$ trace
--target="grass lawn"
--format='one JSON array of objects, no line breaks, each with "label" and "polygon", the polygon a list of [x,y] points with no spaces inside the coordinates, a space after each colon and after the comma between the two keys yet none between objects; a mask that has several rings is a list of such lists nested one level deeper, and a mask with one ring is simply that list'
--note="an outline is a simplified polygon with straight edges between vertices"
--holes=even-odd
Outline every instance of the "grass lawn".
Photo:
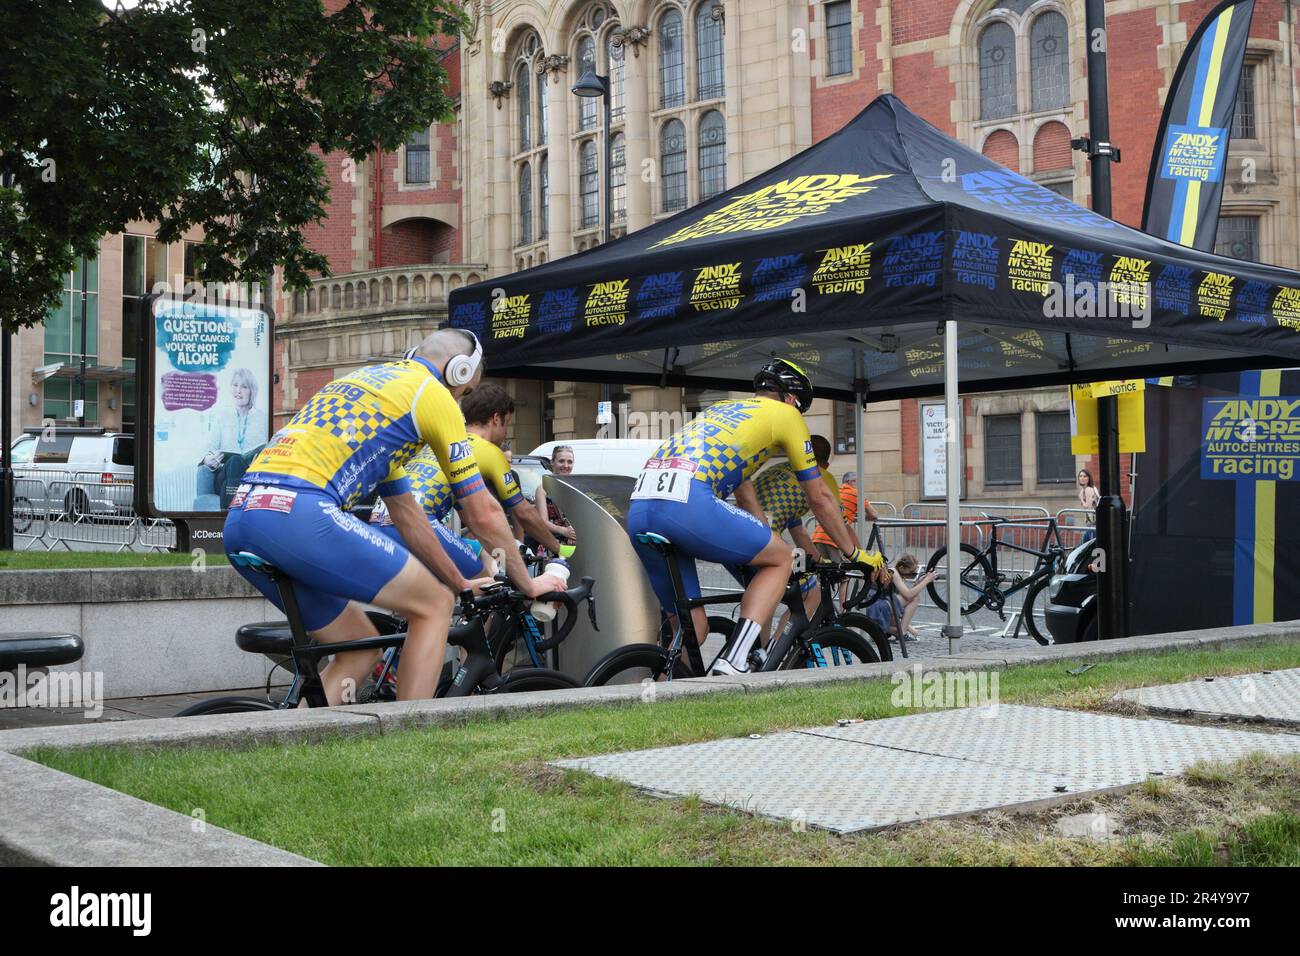
[{"label": "grass lawn", "polygon": [[[187,566],[195,560],[189,553],[156,552],[48,551],[35,550],[16,552],[0,551],[0,570],[38,570],[63,569]],[[225,554],[208,555],[206,561],[211,564],[228,564]]]},{"label": "grass lawn", "polygon": [[[622,784],[549,767],[548,760],[832,723],[838,717],[895,717],[889,681],[641,704],[618,709],[596,707],[507,720],[489,718],[378,737],[246,750],[42,751],[28,757],[188,815],[201,808],[207,821],[332,865],[503,864],[667,865],[786,864],[1300,864],[1300,759],[1251,758],[1234,765],[1200,767],[1182,778],[1162,780],[1129,792],[1028,814],[986,813],[954,822],[918,824],[851,838],[805,831],[687,800],[649,798]],[[1107,660],[1076,676],[1074,662],[1014,668],[1000,674],[1001,702],[1097,709],[1118,689],[1202,677],[1300,666],[1300,644],[1208,652],[1182,652]],[[1103,810],[1125,820],[1120,840],[1098,842],[1059,836],[1054,823],[1062,815]]]}]

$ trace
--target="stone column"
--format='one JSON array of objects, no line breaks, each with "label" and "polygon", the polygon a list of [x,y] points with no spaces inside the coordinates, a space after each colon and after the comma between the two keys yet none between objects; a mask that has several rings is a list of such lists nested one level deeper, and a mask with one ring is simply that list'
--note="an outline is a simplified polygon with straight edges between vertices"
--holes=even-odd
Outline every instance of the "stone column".
[{"label": "stone column", "polygon": [[[654,204],[654,191],[658,180],[644,181],[642,171],[646,168],[645,159],[655,157],[650,119],[651,103],[651,71],[653,67],[651,44],[647,41],[638,44],[624,42],[624,132],[626,143],[626,194],[627,216],[626,225],[628,233],[650,225]],[[631,31],[635,25],[624,24],[624,31]]]},{"label": "stone column", "polygon": [[[572,147],[570,140],[570,117],[574,96],[571,92],[573,70],[568,66],[559,66],[549,71],[546,77],[546,94],[548,98],[548,129],[547,142],[549,197],[548,228],[548,261],[554,261],[573,252],[571,175]],[[547,40],[547,50],[559,52],[565,48],[557,36]],[[534,188],[535,195],[539,195],[539,186],[535,181]]]},{"label": "stone column", "polygon": [[556,440],[592,437],[596,436],[596,404],[600,400],[601,388],[598,384],[584,383],[556,382],[556,390],[550,394],[554,404],[553,433]]}]

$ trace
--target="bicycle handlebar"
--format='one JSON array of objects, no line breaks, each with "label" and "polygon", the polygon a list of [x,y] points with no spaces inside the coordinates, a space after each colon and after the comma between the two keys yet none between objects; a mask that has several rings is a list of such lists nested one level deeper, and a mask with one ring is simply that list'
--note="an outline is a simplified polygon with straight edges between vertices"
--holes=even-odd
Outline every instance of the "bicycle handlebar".
[{"label": "bicycle handlebar", "polygon": [[593,629],[599,630],[593,593],[594,579],[590,577],[583,577],[578,585],[563,591],[545,593],[534,598],[526,595],[504,582],[484,588],[481,594],[476,595],[471,591],[461,592],[462,609],[470,613],[484,614],[496,610],[524,611],[535,601],[546,603],[558,603],[563,605],[564,612],[552,635],[536,643],[536,648],[540,653],[556,646],[569,634],[576,623],[578,605],[586,600]]}]

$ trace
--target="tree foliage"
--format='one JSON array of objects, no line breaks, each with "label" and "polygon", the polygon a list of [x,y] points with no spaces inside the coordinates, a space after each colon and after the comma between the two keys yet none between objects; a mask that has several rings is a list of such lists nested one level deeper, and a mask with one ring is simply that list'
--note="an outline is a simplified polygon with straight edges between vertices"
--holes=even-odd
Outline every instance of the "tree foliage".
[{"label": "tree foliage", "polygon": [[301,229],[323,219],[330,192],[321,155],[339,151],[359,162],[376,149],[395,150],[413,131],[450,117],[453,109],[437,37],[455,36],[461,27],[460,4],[439,0],[335,0],[328,11],[320,0],[143,0],[109,9],[99,0],[6,0],[0,39],[0,318],[7,327],[37,323],[58,300],[64,277],[81,254],[94,256],[99,237],[121,231],[130,220],[156,221],[162,242],[176,242],[190,226],[202,225],[206,239],[198,255],[204,277],[216,281],[260,281],[279,264],[290,287],[301,288],[313,272],[327,273],[327,260],[307,246]]}]

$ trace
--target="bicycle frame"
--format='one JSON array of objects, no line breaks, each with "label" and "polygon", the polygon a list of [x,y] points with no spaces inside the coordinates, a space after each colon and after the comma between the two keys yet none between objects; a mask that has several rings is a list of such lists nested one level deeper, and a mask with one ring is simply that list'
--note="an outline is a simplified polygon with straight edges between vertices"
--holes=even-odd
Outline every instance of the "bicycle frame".
[{"label": "bicycle frame", "polygon": [[[995,577],[991,586],[1000,603],[1005,603],[1005,598],[1036,583],[1040,578],[1051,575],[1058,559],[1065,553],[1060,538],[1059,531],[1054,518],[1048,518],[1040,548],[1036,549],[1004,540],[999,537],[999,529],[1006,525],[1023,525],[1027,523],[998,519],[990,521],[990,536],[988,542],[980,553],[987,559]],[[997,559],[999,548],[1036,556],[1035,569],[1005,589],[1000,587],[1001,577]]]}]

